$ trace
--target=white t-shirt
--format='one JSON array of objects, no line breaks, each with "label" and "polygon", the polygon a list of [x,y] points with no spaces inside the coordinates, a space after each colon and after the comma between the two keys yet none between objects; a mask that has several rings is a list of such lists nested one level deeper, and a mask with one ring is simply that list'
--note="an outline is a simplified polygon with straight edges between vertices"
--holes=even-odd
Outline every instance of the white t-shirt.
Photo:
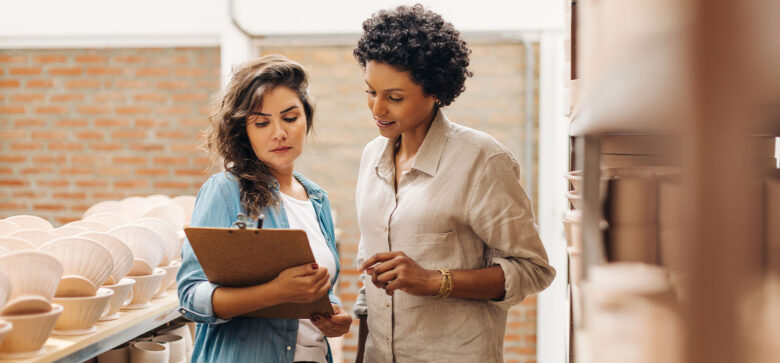
[{"label": "white t-shirt", "polygon": [[[335,259],[327,244],[321,229],[313,206],[310,200],[302,201],[280,192],[289,223],[290,229],[300,229],[306,232],[314,257],[319,266],[327,268],[332,284],[336,268]],[[293,361],[309,361],[326,363],[327,346],[324,335],[309,319],[300,319],[295,352]]]}]

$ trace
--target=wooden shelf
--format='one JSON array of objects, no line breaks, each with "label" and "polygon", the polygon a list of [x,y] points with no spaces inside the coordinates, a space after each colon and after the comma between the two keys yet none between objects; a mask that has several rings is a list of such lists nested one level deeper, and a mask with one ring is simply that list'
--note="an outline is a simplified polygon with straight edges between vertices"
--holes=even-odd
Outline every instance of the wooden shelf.
[{"label": "wooden shelf", "polygon": [[121,344],[171,321],[179,317],[178,308],[179,304],[175,289],[170,289],[167,296],[159,299],[153,299],[151,308],[135,310],[120,310],[120,318],[116,320],[97,323],[98,331],[92,334],[77,336],[63,336],[51,335],[44,346],[45,354],[25,359],[5,360],[0,359],[2,363],[20,362],[31,363],[58,362],[81,362],[92,358]]}]

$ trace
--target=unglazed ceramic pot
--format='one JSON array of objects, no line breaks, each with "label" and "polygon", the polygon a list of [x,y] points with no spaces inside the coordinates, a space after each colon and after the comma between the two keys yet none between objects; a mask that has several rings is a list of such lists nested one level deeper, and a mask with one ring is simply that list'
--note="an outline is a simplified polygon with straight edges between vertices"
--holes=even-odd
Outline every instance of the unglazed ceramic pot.
[{"label": "unglazed ceramic pot", "polygon": [[120,215],[127,216],[126,209],[120,202],[116,201],[102,201],[93,205],[84,212],[81,219],[86,219],[91,216],[96,214],[103,213],[112,213]]},{"label": "unglazed ceramic pot", "polygon": [[135,263],[128,274],[132,276],[150,275],[154,269],[159,266],[165,256],[165,247],[159,235],[151,229],[147,227],[136,225],[124,225],[110,230],[109,233],[126,243],[133,253]]},{"label": "unglazed ceramic pot", "polygon": [[165,248],[165,256],[161,262],[160,267],[169,265],[171,261],[173,261],[179,258],[179,246],[180,244],[178,235],[175,229],[170,224],[163,220],[156,218],[147,217],[132,221],[130,225],[139,225],[147,227],[156,232],[160,237]]},{"label": "unglazed ceramic pot", "polygon": [[64,226],[53,229],[47,232],[53,235],[57,238],[74,236],[80,233],[87,231],[87,229],[83,227],[75,226]]},{"label": "unglazed ceramic pot", "polygon": [[[59,297],[75,297],[94,296],[95,290],[104,283],[113,269],[113,260],[109,251],[97,242],[81,237],[66,237],[49,242],[39,248],[40,251],[49,253],[57,258],[63,264],[63,278],[59,285],[55,295]],[[92,291],[87,291],[86,284],[81,283],[84,279],[92,284]]]},{"label": "unglazed ceramic pot", "polygon": [[4,220],[0,220],[0,236],[3,236],[8,234],[22,229],[19,225],[15,224],[15,223]]},{"label": "unglazed ceramic pot", "polygon": [[11,285],[11,293],[7,302],[0,310],[0,314],[23,314],[47,312],[52,308],[49,303],[54,295],[63,272],[63,267],[59,260],[50,254],[38,251],[17,251],[0,256],[0,268],[9,278]]},{"label": "unglazed ceramic pot", "polygon": [[35,229],[21,229],[23,230],[16,231],[9,234],[7,236],[20,238],[38,247],[45,243],[50,241],[56,239],[56,237],[48,231],[41,230]]},{"label": "unglazed ceramic pot", "polygon": [[89,231],[107,232],[110,228],[109,226],[101,222],[94,220],[77,220],[79,221],[70,222],[64,226],[73,226],[82,227]]},{"label": "unglazed ceramic pot", "polygon": [[6,218],[5,217],[5,221],[11,222],[16,224],[22,228],[20,229],[34,229],[48,231],[54,228],[51,223],[41,217],[29,215],[19,215]]},{"label": "unglazed ceramic pot", "polygon": [[57,320],[64,310],[62,306],[57,304],[52,304],[48,312],[31,314],[7,315],[0,316],[0,319],[10,322],[14,326],[9,333],[8,333],[0,346],[0,359],[16,359],[27,358],[45,353],[44,352],[43,346],[51,334]]},{"label": "unglazed ceramic pot", "polygon": [[109,309],[98,321],[106,321],[118,319],[120,317],[119,312],[120,308],[129,305],[133,298],[133,287],[135,284],[135,279],[123,278],[116,284],[102,286],[105,288],[113,290],[114,292],[109,302]]},{"label": "unglazed ceramic pot", "polygon": [[0,236],[0,247],[4,248],[10,252],[26,250],[35,250],[36,246],[29,242],[23,239],[17,237],[5,236]]},{"label": "unglazed ceramic pot", "polygon": [[172,198],[171,201],[172,203],[182,209],[185,221],[185,226],[188,226],[190,223],[192,214],[193,214],[196,197],[191,195],[183,195]]},{"label": "unglazed ceramic pot", "polygon": [[181,267],[181,263],[177,261],[173,261],[170,265],[166,266],[160,268],[166,271],[166,275],[162,279],[160,288],[154,298],[162,298],[167,296],[166,290],[170,288],[174,285],[176,281],[176,277],[178,272]]},{"label": "unglazed ceramic pot", "polygon": [[153,274],[142,276],[134,276],[132,277],[136,282],[133,288],[133,298],[130,304],[122,308],[124,310],[144,309],[152,305],[150,301],[155,294],[159,291],[162,280],[166,273],[163,269],[158,268],[155,269]]},{"label": "unglazed ceramic pot", "polygon": [[149,342],[135,342],[130,345],[130,361],[134,363],[168,363],[170,358],[170,350],[168,344],[148,341]]},{"label": "unglazed ceramic pot", "polygon": [[104,212],[91,215],[83,220],[96,221],[106,225],[112,228],[128,224],[130,220],[127,216],[114,213]]},{"label": "unglazed ceramic pot", "polygon": [[56,297],[52,300],[58,304],[62,305],[64,309],[63,313],[57,321],[53,333],[57,335],[82,335],[94,333],[98,329],[95,325],[99,318],[109,311],[109,302],[114,293],[113,289],[99,288],[95,296],[85,297]]},{"label": "unglazed ceramic pot", "polygon": [[185,219],[184,214],[180,208],[173,204],[169,203],[169,204],[160,205],[147,210],[143,215],[143,217],[149,217],[161,219],[169,223],[176,231],[183,229]]},{"label": "unglazed ceramic pot", "polygon": [[78,235],[77,237],[86,238],[96,242],[108,250],[112,257],[113,267],[109,276],[104,284],[113,284],[125,277],[132,267],[134,262],[134,256],[128,245],[118,238],[106,232],[89,231]]}]

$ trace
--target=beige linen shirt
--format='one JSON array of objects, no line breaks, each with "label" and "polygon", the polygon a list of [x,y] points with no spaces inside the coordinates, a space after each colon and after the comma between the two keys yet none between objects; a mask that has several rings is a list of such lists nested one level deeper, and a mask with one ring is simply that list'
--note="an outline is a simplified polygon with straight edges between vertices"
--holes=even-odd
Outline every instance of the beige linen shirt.
[{"label": "beige linen shirt", "polygon": [[369,334],[365,352],[365,362],[503,362],[503,343],[508,309],[526,297],[547,287],[555,276],[555,271],[549,264],[535,225],[531,205],[520,183],[519,164],[506,148],[489,135],[451,122],[439,110],[409,170],[401,175],[397,193],[395,187],[394,147],[396,140],[379,137],[366,146],[361,159],[356,198],[361,237],[358,254],[358,264],[378,252],[402,251],[426,269],[447,268],[454,270],[479,269],[494,265],[500,265],[505,275],[505,296],[500,300],[443,299],[430,296],[415,296],[399,291],[389,297],[366,277],[354,309],[355,315],[368,315]]}]

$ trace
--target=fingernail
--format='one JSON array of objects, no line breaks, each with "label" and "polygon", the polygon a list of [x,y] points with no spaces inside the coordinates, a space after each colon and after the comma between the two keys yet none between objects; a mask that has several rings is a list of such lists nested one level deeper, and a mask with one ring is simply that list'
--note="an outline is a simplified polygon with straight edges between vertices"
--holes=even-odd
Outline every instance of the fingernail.
[{"label": "fingernail", "polygon": [[318,269],[318,264],[316,263],[314,263],[310,266],[312,266],[312,269]]}]

